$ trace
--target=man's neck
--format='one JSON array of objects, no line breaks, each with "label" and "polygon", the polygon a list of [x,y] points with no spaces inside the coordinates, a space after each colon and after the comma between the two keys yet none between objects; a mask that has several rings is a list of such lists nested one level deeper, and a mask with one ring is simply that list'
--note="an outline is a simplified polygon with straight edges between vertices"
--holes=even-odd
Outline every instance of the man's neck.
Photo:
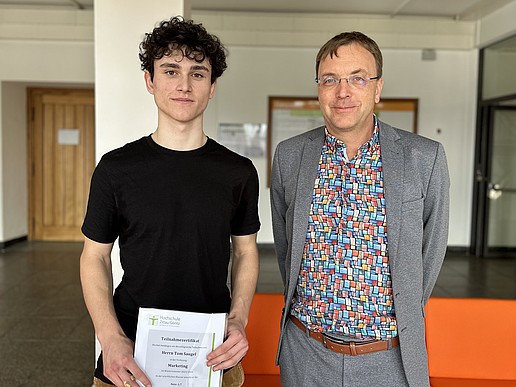
[{"label": "man's neck", "polygon": [[207,141],[207,137],[204,133],[202,127],[197,127],[195,128],[186,126],[166,127],[158,125],[158,127],[152,135],[152,139],[161,146],[169,149],[181,151],[187,151],[201,148]]},{"label": "man's neck", "polygon": [[335,133],[329,132],[343,142],[346,146],[346,153],[349,159],[353,159],[356,155],[360,147],[365,143],[369,141],[371,137],[374,130],[374,124],[369,131],[369,129],[365,129],[359,132],[358,131],[352,132],[345,132]]}]

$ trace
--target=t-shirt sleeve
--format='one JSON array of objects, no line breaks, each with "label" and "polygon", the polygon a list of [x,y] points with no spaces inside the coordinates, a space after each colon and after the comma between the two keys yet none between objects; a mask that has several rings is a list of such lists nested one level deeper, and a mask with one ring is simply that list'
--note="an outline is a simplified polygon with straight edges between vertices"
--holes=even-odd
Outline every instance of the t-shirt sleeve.
[{"label": "t-shirt sleeve", "polygon": [[231,223],[231,234],[238,236],[250,235],[255,233],[260,229],[260,225],[258,209],[259,183],[258,175],[255,168],[251,163],[251,170],[245,183],[244,184],[239,204]]},{"label": "t-shirt sleeve", "polygon": [[116,196],[113,187],[113,185],[105,164],[102,159],[94,171],[91,181],[90,190],[86,214],[81,230],[86,237],[100,243],[111,243],[115,241],[119,233],[119,228],[116,201]]}]

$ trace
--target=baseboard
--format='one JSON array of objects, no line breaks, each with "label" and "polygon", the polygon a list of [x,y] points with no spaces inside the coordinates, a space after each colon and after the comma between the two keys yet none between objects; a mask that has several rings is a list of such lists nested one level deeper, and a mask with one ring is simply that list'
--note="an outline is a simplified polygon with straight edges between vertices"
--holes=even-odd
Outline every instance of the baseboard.
[{"label": "baseboard", "polygon": [[9,247],[18,243],[24,242],[28,240],[28,238],[27,236],[23,236],[18,238],[17,238],[2,242],[0,242],[0,249],[3,250],[8,247]]},{"label": "baseboard", "polygon": [[447,253],[453,253],[465,255],[468,255],[470,250],[469,246],[447,246]]},{"label": "baseboard", "polygon": [[266,250],[274,250],[275,248],[274,244],[272,243],[258,243],[257,245],[259,250],[263,251]]}]

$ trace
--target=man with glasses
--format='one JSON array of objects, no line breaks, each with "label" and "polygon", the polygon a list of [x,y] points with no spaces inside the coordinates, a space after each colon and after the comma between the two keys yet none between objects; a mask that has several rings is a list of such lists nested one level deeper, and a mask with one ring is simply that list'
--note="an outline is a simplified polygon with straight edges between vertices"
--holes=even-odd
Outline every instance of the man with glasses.
[{"label": "man with glasses", "polygon": [[[258,212],[258,174],[251,161],[229,150],[206,136],[203,127],[203,114],[215,91],[217,80],[226,69],[226,50],[217,37],[208,33],[202,25],[177,17],[160,22],[140,44],[140,57],[146,88],[153,97],[157,108],[158,124],[154,132],[104,155],[93,174],[87,212],[82,229],[86,238],[81,258],[81,275],[84,297],[102,349],[95,372],[94,386],[99,387],[114,385],[121,387],[150,386],[149,378],[133,358],[134,345],[139,307],[146,307],[205,313],[228,313],[226,341],[200,361],[216,371],[224,369],[223,387],[240,387],[243,383],[243,372],[240,361],[248,349],[245,327],[258,276],[258,254],[256,234],[260,227]],[[111,250],[117,237],[120,245],[120,258],[124,274],[113,296],[111,273]],[[231,288],[227,285],[231,251]]]},{"label": "man with glasses", "polygon": [[379,102],[383,84],[381,51],[373,40],[359,32],[346,32],[333,37],[320,50],[316,59],[316,78],[319,102],[325,125],[282,142],[276,148],[271,175],[271,198],[273,229],[278,262],[285,287],[285,304],[278,356],[282,385],[286,387],[343,386],[423,387],[429,385],[424,326],[424,306],[430,296],[444,258],[448,235],[449,179],[446,159],[442,144],[380,122],[374,114],[375,104]]}]

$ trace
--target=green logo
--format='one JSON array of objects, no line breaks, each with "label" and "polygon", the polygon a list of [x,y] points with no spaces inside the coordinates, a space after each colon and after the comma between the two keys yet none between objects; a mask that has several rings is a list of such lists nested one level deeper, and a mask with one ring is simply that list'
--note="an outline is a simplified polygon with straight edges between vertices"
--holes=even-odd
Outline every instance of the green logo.
[{"label": "green logo", "polygon": [[150,325],[154,326],[154,324],[155,326],[158,320],[158,317],[156,316],[150,316],[149,319]]}]

